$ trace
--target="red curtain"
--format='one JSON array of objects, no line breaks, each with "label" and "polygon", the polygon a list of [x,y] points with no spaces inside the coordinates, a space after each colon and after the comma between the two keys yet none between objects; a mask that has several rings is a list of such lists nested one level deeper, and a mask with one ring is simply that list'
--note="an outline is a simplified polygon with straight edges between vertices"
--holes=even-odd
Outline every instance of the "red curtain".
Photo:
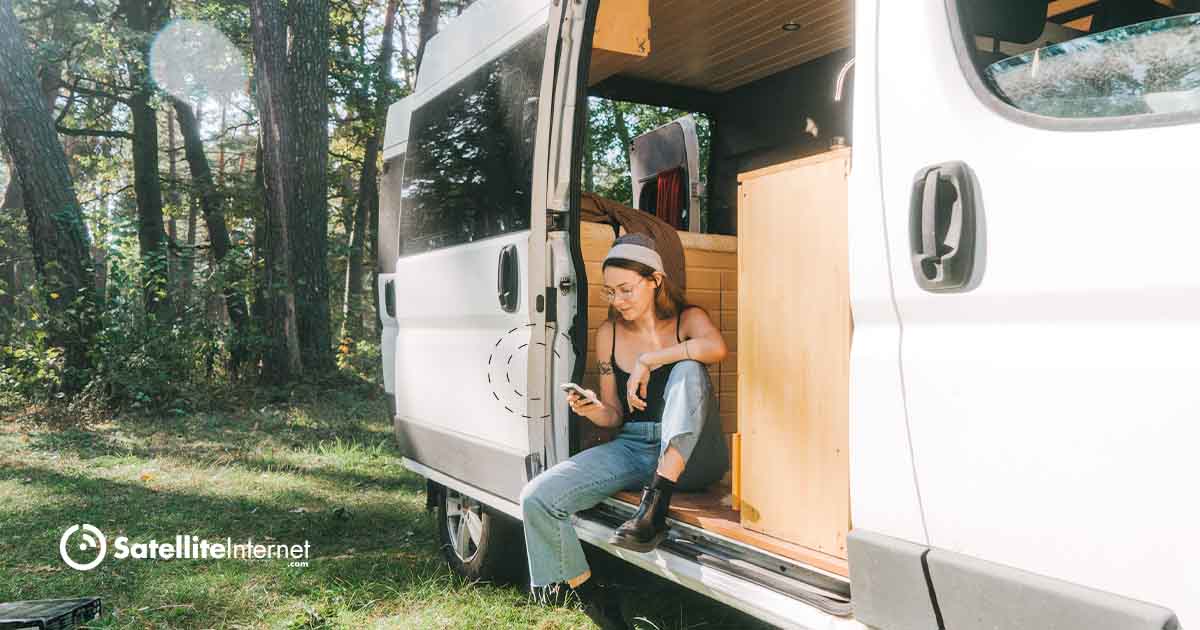
[{"label": "red curtain", "polygon": [[656,217],[678,229],[683,229],[681,213],[684,204],[683,187],[683,169],[675,169],[658,174],[657,182]]}]

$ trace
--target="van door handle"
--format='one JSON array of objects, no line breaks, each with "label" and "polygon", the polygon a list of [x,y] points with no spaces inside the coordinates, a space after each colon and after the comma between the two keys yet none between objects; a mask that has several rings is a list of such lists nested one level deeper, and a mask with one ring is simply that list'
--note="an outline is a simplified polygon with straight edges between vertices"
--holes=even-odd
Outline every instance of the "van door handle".
[{"label": "van door handle", "polygon": [[499,255],[497,277],[497,289],[500,306],[506,312],[512,313],[516,311],[518,306],[519,268],[516,245],[508,245],[501,250]]},{"label": "van door handle", "polygon": [[973,171],[964,162],[948,162],[919,170],[913,184],[909,223],[911,259],[914,276],[919,287],[932,292],[963,292],[975,288],[981,280],[984,254],[983,213],[978,181]]}]

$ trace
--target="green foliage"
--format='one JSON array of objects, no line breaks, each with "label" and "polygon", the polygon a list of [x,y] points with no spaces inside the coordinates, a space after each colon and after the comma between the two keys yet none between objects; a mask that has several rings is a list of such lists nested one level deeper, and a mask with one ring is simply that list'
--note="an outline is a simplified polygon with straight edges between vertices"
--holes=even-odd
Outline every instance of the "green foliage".
[{"label": "green foliage", "polygon": [[[224,305],[226,289],[236,289],[250,303],[261,293],[264,202],[263,184],[256,176],[259,116],[250,83],[244,93],[223,104],[211,99],[192,102],[233,248],[219,265],[212,262],[212,247],[177,125],[174,134],[175,152],[169,153],[171,101],[152,84],[151,106],[158,111],[159,177],[164,195],[163,220],[173,228],[174,241],[161,251],[139,252],[137,203],[130,135],[133,131],[129,102],[133,79],[147,62],[142,52],[158,35],[131,29],[121,0],[92,0],[76,3],[53,0],[25,0],[15,5],[35,65],[44,76],[61,78],[52,113],[58,126],[80,131],[60,135],[84,221],[69,228],[85,230],[93,246],[97,292],[89,306],[101,332],[87,349],[93,367],[85,371],[66,365],[68,356],[54,332],[70,325],[73,311],[49,308],[46,301],[54,289],[35,273],[23,211],[0,212],[0,407],[54,401],[67,383],[88,383],[84,398],[111,408],[178,409],[205,387],[234,378],[232,356],[246,356],[236,377],[256,377],[262,351],[269,346],[251,307],[249,330],[235,335]],[[335,325],[339,319],[354,204],[358,196],[367,140],[380,134],[386,107],[408,93],[413,76],[420,2],[400,1],[392,56],[385,60],[381,48],[386,2],[379,0],[337,0],[330,3],[330,205],[329,235],[330,309]],[[224,33],[248,61],[253,51],[248,4],[221,0],[177,0],[170,5],[170,19],[200,20]],[[377,341],[350,340],[337,351],[342,372],[380,381],[380,358]],[[459,14],[471,0],[442,0],[443,18]],[[368,304],[373,277],[368,248],[363,293]],[[0,158],[0,196],[10,177],[10,165]],[[147,314],[147,303],[159,300],[170,305]],[[13,260],[21,264],[18,282],[9,278]]]},{"label": "green foliage", "polygon": [[382,352],[378,340],[368,339],[353,340],[349,339],[343,339],[338,348],[337,357],[337,364],[340,369],[362,380],[376,383],[382,387],[382,375],[380,368],[382,361]]},{"label": "green foliage", "polygon": [[[68,296],[56,291],[48,291],[40,285],[34,285],[18,301],[17,311],[24,313],[27,317],[10,322],[5,335],[0,340],[0,409],[15,407],[26,402],[45,402],[62,399],[69,384],[86,383],[90,376],[86,370],[68,364],[64,347],[52,343],[54,338],[70,332],[84,320],[93,317],[96,307],[91,295],[85,293]],[[65,304],[57,304],[61,300],[70,302]],[[49,306],[54,301],[55,309]]]},{"label": "green foliage", "polygon": [[[71,316],[71,309],[62,314],[51,312],[38,286],[29,294],[27,318],[15,324],[0,347],[0,391],[5,392],[0,407],[12,407],[22,402],[43,403],[59,398],[63,383],[72,377],[87,383],[83,398],[107,407],[164,411],[189,409],[198,392],[230,376],[225,369],[234,348],[257,349],[265,342],[255,329],[240,339],[225,321],[204,316],[206,309],[221,302],[228,274],[241,279],[242,285],[249,285],[247,270],[237,270],[236,265],[248,264],[250,254],[245,240],[235,240],[225,269],[212,269],[202,260],[196,260],[197,281],[186,303],[181,295],[176,298],[176,315],[160,320],[144,310],[143,295],[147,267],[168,264],[166,256],[155,256],[148,265],[139,259],[136,231],[132,220],[118,220],[112,227],[105,251],[107,276],[98,311],[100,330],[88,352],[93,368],[85,374],[73,374],[63,360],[63,349],[50,346],[48,332],[55,324],[55,319]],[[82,303],[71,308],[85,308]]]}]

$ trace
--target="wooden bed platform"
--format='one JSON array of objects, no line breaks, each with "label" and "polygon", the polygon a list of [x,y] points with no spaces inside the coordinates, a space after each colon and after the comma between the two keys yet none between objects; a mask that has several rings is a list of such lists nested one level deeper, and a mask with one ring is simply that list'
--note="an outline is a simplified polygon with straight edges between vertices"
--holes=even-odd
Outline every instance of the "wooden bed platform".
[{"label": "wooden bed platform", "polygon": [[[740,525],[740,514],[721,502],[728,493],[728,489],[719,485],[714,485],[704,492],[674,493],[671,502],[670,517],[702,529],[843,577],[849,578],[848,562],[840,558],[746,529]],[[640,504],[640,493],[624,491],[616,494],[615,498],[636,507]]]}]

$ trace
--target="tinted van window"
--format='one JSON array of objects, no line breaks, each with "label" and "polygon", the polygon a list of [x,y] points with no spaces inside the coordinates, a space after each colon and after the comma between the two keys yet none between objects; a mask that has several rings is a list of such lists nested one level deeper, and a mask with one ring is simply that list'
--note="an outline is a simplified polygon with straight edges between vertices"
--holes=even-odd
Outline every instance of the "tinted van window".
[{"label": "tinted van window", "polygon": [[400,222],[401,256],[411,255],[529,228],[532,169],[538,105],[546,40],[545,30],[527,38],[496,59],[447,89],[413,112],[405,169]]},{"label": "tinted van window", "polygon": [[1200,5],[1196,0],[1106,0],[1068,2],[1039,0],[957,0],[974,67],[990,90],[1014,108],[1050,117],[1076,119],[1200,113]]}]

